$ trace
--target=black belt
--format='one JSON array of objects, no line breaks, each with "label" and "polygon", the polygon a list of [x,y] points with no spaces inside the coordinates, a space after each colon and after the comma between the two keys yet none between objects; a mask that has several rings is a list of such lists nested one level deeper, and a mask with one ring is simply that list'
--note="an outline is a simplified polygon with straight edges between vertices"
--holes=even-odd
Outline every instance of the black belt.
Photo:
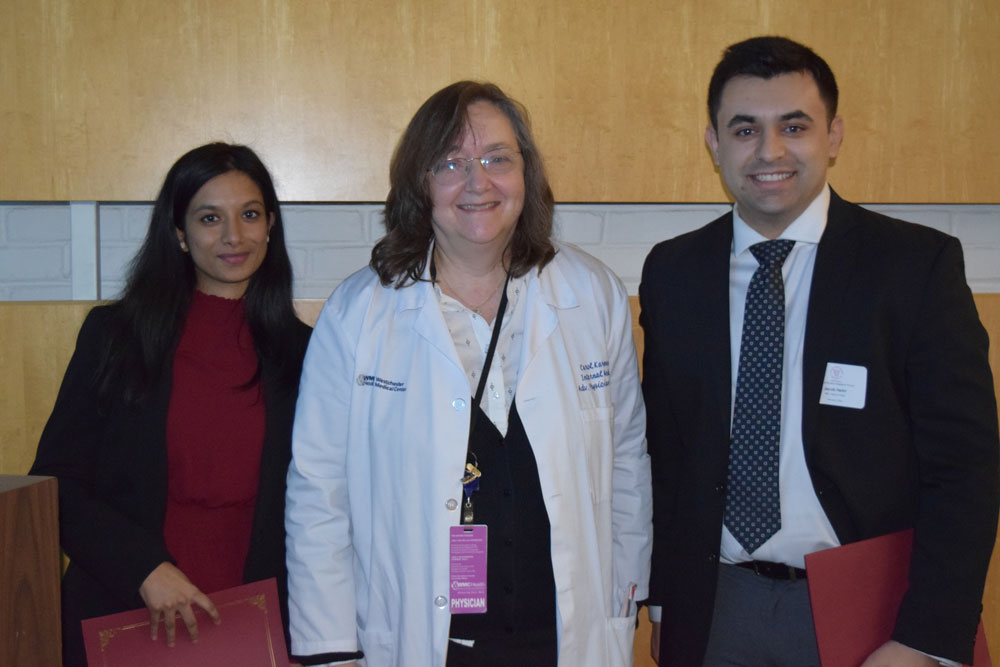
[{"label": "black belt", "polygon": [[739,567],[751,570],[758,575],[773,579],[780,580],[796,581],[800,579],[806,579],[806,570],[786,565],[786,564],[755,560],[736,563],[733,564]]}]

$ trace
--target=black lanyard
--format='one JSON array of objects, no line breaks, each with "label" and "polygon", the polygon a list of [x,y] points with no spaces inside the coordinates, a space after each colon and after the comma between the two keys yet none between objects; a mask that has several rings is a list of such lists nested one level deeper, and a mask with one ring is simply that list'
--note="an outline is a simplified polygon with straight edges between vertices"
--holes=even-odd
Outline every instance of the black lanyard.
[{"label": "black lanyard", "polygon": [[491,338],[480,378],[479,384],[473,400],[469,437],[469,446],[471,450],[471,440],[479,412],[476,408],[480,404],[484,391],[487,378],[495,352],[499,337],[503,317],[508,304],[507,289],[510,276],[508,272],[504,284],[500,304],[496,315]]},{"label": "black lanyard", "polygon": [[467,461],[465,469],[466,474],[463,478],[463,493],[465,500],[463,507],[462,524],[471,524],[473,520],[473,507],[471,497],[477,490],[481,473],[478,467],[478,460],[472,449],[474,435],[480,410],[479,406],[482,399],[487,379],[498,341],[503,318],[508,302],[507,292],[510,276],[509,271],[504,282],[500,304],[496,315],[491,338],[480,378],[479,384],[471,405],[470,426],[467,448]]}]

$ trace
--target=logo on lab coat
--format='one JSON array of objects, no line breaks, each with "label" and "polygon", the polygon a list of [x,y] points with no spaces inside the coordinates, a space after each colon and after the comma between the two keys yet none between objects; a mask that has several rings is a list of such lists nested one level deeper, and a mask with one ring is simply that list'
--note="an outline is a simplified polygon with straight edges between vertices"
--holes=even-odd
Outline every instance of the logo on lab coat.
[{"label": "logo on lab coat", "polygon": [[388,391],[403,392],[407,391],[405,383],[385,379],[377,376],[360,374],[356,381],[359,386],[370,386]]}]

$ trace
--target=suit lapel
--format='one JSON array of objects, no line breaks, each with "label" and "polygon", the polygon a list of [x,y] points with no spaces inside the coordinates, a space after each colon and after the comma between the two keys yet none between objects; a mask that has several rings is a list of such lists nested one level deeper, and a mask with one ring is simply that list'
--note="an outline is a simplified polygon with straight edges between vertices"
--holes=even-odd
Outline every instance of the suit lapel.
[{"label": "suit lapel", "polygon": [[708,423],[718,430],[713,440],[724,444],[727,461],[730,433],[732,398],[732,375],[729,290],[733,231],[732,213],[728,213],[713,231],[707,255],[708,260],[704,263],[702,283],[705,287],[704,316],[702,327],[692,328],[692,334],[703,336],[705,375],[712,380],[707,387],[708,403],[706,407],[708,414]]},{"label": "suit lapel", "polygon": [[[732,249],[732,213],[727,213],[679,242],[667,241],[670,252],[652,266],[660,267],[644,274],[643,328],[646,337],[643,361],[646,408],[648,412],[664,410],[671,403],[684,439],[711,468],[727,465],[732,391],[729,296],[730,260]],[[652,381],[653,376],[662,376],[664,381]]]},{"label": "suit lapel", "polygon": [[827,363],[838,360],[831,357],[844,320],[844,316],[851,304],[845,304],[845,296],[849,291],[849,283],[857,274],[855,266],[861,250],[858,246],[861,236],[857,231],[859,221],[853,207],[844,201],[831,188],[831,199],[826,228],[818,246],[810,291],[803,356],[803,379],[802,436],[807,457],[813,444],[821,389]]}]

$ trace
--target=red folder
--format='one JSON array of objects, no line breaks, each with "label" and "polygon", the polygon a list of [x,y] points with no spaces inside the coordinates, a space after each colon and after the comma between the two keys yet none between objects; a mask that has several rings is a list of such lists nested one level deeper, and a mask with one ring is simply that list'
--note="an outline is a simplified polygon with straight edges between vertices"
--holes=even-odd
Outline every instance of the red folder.
[{"label": "red folder", "polygon": [[84,620],[82,624],[89,667],[203,667],[238,664],[242,667],[285,667],[289,665],[282,625],[275,578],[220,591],[209,595],[220,614],[221,622],[217,627],[204,611],[196,607],[195,612],[198,621],[199,641],[191,644],[182,620],[178,619],[175,646],[166,647],[166,631],[161,625],[156,642],[150,639],[149,614],[147,608]]},{"label": "red folder", "polygon": [[[890,639],[900,605],[908,586],[908,575],[913,538],[912,529],[809,554],[805,558],[810,596],[822,667],[857,667],[876,649]],[[975,644],[974,667],[991,667],[991,662],[981,622]]]}]

